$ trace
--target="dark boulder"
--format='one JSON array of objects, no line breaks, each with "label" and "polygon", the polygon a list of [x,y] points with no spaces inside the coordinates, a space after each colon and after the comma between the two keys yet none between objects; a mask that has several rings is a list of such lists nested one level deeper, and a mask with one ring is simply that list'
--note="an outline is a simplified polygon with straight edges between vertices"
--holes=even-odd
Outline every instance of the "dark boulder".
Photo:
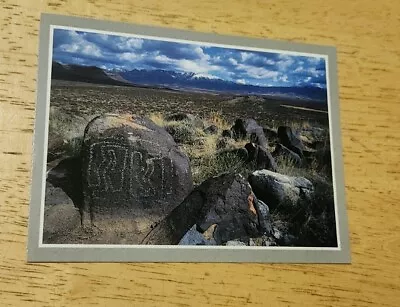
[{"label": "dark boulder", "polygon": [[77,208],[71,203],[59,204],[45,208],[43,222],[43,242],[49,244],[56,243],[59,238],[64,236],[68,236],[69,232],[73,231],[73,230],[81,225],[81,217],[79,212]]},{"label": "dark boulder", "polygon": [[218,132],[218,127],[215,125],[211,125],[209,126],[203,130],[205,131],[203,132],[210,134],[217,134]]},{"label": "dark boulder", "polygon": [[257,212],[259,223],[259,229],[261,233],[266,234],[272,234],[272,227],[271,223],[272,223],[271,217],[268,205],[267,205],[262,201],[259,198],[258,200],[255,196],[255,208]]},{"label": "dark boulder", "polygon": [[244,146],[248,153],[248,162],[254,162],[257,169],[266,169],[270,170],[275,171],[277,170],[277,166],[275,160],[269,152],[268,150],[258,145],[252,143],[248,143]]},{"label": "dark boulder", "polygon": [[302,160],[299,155],[288,148],[281,144],[277,144],[273,153],[272,154],[273,157],[276,158],[282,156],[280,157],[284,157],[287,159],[297,166],[301,166],[302,164]]},{"label": "dark boulder", "polygon": [[80,157],[71,157],[61,160],[53,167],[47,171],[47,180],[53,187],[62,189],[65,193],[72,201],[76,208],[82,209],[83,207],[84,199],[82,181],[82,165]]},{"label": "dark boulder", "polygon": [[146,214],[151,215],[165,216],[191,192],[193,186],[189,161],[187,157],[179,148],[171,136],[163,129],[147,119],[129,116],[106,115],[97,117],[88,124],[85,130],[82,152],[82,158],[83,190],[85,198],[85,209],[91,213],[91,222],[98,215],[121,214],[125,216]]},{"label": "dark boulder", "polygon": [[262,127],[258,125],[258,123],[253,119],[236,119],[235,123],[234,124],[231,129],[233,135],[236,140],[241,139],[249,139],[250,141],[250,137],[251,135],[253,139],[256,139],[256,143],[262,146],[266,145],[266,139]]},{"label": "dark boulder", "polygon": [[51,183],[47,182],[46,187],[45,201],[43,225],[43,243],[56,243],[59,238],[67,235],[74,229],[80,226],[81,222],[80,215],[78,209],[73,202],[61,188],[54,187]]},{"label": "dark boulder", "polygon": [[256,196],[264,202],[268,203],[269,209],[275,209],[279,207],[279,210],[286,211],[293,211],[293,208],[298,208],[298,206],[302,204],[302,201],[310,201],[314,191],[313,184],[307,179],[303,177],[293,177],[284,175],[266,170],[260,170],[252,173],[249,177],[250,184]]},{"label": "dark boulder", "polygon": [[183,144],[194,144],[199,141],[199,140],[195,127],[189,122],[184,121],[182,122],[171,122],[166,124],[164,128],[173,138],[176,143]]},{"label": "dark boulder", "polygon": [[165,120],[170,121],[182,121],[186,120],[187,121],[191,121],[195,119],[195,116],[191,114],[183,113],[174,113],[176,114],[172,114],[166,117]]},{"label": "dark boulder", "polygon": [[270,128],[266,127],[264,127],[263,130],[264,134],[268,139],[269,140],[274,140],[274,141],[278,139],[278,133],[274,130]]},{"label": "dark boulder", "polygon": [[204,124],[202,120],[194,115],[193,114],[183,113],[177,113],[169,115],[164,119],[167,121],[178,121],[176,122],[185,121],[191,123],[193,126],[194,127],[202,129],[204,128]]},{"label": "dark boulder", "polygon": [[213,227],[213,236],[219,246],[231,240],[247,238],[259,235],[259,223],[254,201],[254,195],[248,182],[239,174],[227,173],[204,181],[201,185],[194,189],[192,193],[148,234],[142,243],[145,244],[177,244],[193,225],[197,225],[197,231],[204,233]]},{"label": "dark boulder", "polygon": [[230,130],[225,129],[225,130],[222,131],[221,136],[227,138],[233,138],[233,132]]},{"label": "dark boulder", "polygon": [[254,132],[250,134],[250,142],[253,143],[254,143],[262,147],[267,147],[268,143],[267,144],[267,140],[264,134]]},{"label": "dark boulder", "polygon": [[198,231],[196,225],[195,225],[191,228],[190,228],[179,242],[178,245],[216,245],[216,243],[214,239],[207,239],[203,234]]},{"label": "dark boulder", "polygon": [[305,148],[301,140],[296,136],[291,127],[285,126],[280,126],[278,129],[278,136],[281,143],[286,147],[297,154],[302,158],[303,158],[303,151]]}]

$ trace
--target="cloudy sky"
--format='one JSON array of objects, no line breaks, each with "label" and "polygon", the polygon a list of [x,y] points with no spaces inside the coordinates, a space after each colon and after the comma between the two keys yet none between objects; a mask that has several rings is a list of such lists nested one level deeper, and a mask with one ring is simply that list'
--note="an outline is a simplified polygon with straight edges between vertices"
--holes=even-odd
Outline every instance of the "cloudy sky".
[{"label": "cloudy sky", "polygon": [[106,69],[145,69],[150,70],[159,69],[193,73],[210,78],[218,78],[244,84],[250,84],[264,86],[316,86],[326,88],[325,60],[321,58],[300,56],[266,52],[259,52],[229,48],[205,46],[200,44],[189,44],[103,34],[69,30],[55,29],[53,36],[53,60],[66,64],[94,65]]}]

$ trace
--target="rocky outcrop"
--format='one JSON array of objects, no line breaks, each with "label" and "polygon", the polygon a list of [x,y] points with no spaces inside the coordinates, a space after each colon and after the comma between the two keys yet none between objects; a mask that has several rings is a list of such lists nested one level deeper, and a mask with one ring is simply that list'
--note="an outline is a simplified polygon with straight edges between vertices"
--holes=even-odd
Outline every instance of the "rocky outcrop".
[{"label": "rocky outcrop", "polygon": [[46,198],[44,214],[43,233],[43,242],[47,244],[56,243],[61,236],[66,236],[74,229],[80,226],[81,222],[81,217],[77,207],[75,207],[73,202],[61,188],[56,188],[47,182],[46,189]]},{"label": "rocky outcrop", "polygon": [[254,162],[256,168],[259,169],[267,169],[275,172],[277,170],[277,166],[275,160],[269,151],[263,147],[252,143],[248,143],[244,146],[248,153],[248,162]]},{"label": "rocky outcrop", "polygon": [[91,222],[95,219],[96,215],[120,213],[124,215],[129,214],[153,214],[161,216],[165,216],[190,193],[193,187],[189,160],[166,131],[152,122],[143,118],[128,116],[107,115],[94,118],[86,127],[83,143],[82,156],[83,191],[85,198],[85,212],[89,210]]},{"label": "rocky outcrop", "polygon": [[[181,241],[184,236],[193,225],[197,225],[196,231],[204,234],[210,231],[210,227],[212,227],[212,237],[219,246],[231,240],[244,239],[256,236],[261,234],[259,218],[257,211],[262,212],[265,208],[255,208],[259,205],[255,200],[254,195],[249,184],[241,175],[235,174],[224,174],[220,176],[208,179],[198,187],[177,207],[163,220],[153,228],[153,229],[142,242],[144,244],[176,244]],[[267,228],[263,224],[262,229]]]},{"label": "rocky outcrop", "polygon": [[205,235],[197,230],[197,226],[193,224],[193,227],[189,229],[189,230],[183,237],[179,242],[178,245],[216,245],[216,241],[212,238],[210,239],[205,237]]},{"label": "rocky outcrop", "polygon": [[292,177],[284,175],[267,170],[260,170],[252,173],[249,177],[250,184],[256,196],[268,205],[271,209],[280,208],[281,211],[292,210],[300,205],[302,201],[310,201],[314,191],[313,184],[307,179],[303,177]]},{"label": "rocky outcrop", "polygon": [[202,129],[204,128],[204,123],[201,119],[196,116],[192,114],[186,113],[176,113],[170,115],[165,118],[166,121],[185,121],[191,123],[194,127]]},{"label": "rocky outcrop", "polygon": [[277,131],[280,142],[282,144],[289,149],[297,154],[302,158],[303,158],[303,151],[305,148],[301,140],[296,136],[291,127],[285,126],[280,126]]},{"label": "rocky outcrop", "polygon": [[[53,167],[47,171],[47,182],[51,184],[50,191],[52,187],[61,189],[72,201],[75,206],[81,210],[82,210],[84,202],[84,198],[82,184],[82,172],[81,157],[71,157],[61,160]],[[48,201],[46,198],[46,204]]]},{"label": "rocky outcrop", "polygon": [[225,129],[225,130],[222,131],[221,136],[225,138],[233,138],[233,132],[230,130]]},{"label": "rocky outcrop", "polygon": [[231,129],[232,132],[235,139],[247,139],[261,146],[265,146],[267,143],[267,141],[262,128],[254,119],[237,119]]},{"label": "rocky outcrop", "polygon": [[210,134],[217,134],[218,132],[218,127],[215,125],[211,125],[207,127],[204,130],[205,133]]},{"label": "rocky outcrop", "polygon": [[281,144],[277,144],[273,153],[272,152],[272,156],[276,158],[279,157],[283,157],[290,161],[295,165],[299,167],[302,165],[302,160],[299,155],[288,148]]}]

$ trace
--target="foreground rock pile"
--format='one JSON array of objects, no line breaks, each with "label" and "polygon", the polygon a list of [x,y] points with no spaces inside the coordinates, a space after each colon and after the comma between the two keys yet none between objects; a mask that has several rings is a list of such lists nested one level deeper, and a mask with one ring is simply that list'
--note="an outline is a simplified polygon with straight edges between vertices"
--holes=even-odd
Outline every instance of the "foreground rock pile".
[{"label": "foreground rock pile", "polygon": [[[192,115],[182,113],[169,116],[174,121],[188,121],[207,134],[220,136],[218,155],[231,154],[237,155],[244,163],[251,164],[253,168],[248,177],[230,171],[207,179],[194,188],[190,160],[170,134],[163,128],[144,118],[109,114],[94,118],[86,127],[80,156],[63,160],[48,171],[44,233],[45,243],[57,243],[69,233],[77,233],[76,229],[81,228],[94,237],[102,233],[104,238],[115,243],[170,245],[202,245],[255,246],[296,245],[296,237],[274,221],[270,211],[285,213],[297,211],[313,200],[315,188],[311,181],[303,177],[288,176],[278,173],[277,158],[282,157],[291,160],[298,168],[305,164],[308,149],[290,127],[279,127],[276,132],[262,127],[253,119],[237,119],[230,129],[220,130],[214,125],[204,125]],[[127,239],[121,226],[123,221],[138,231],[138,235]],[[243,147],[234,149],[222,148],[229,142],[241,140],[248,141]],[[269,149],[272,143],[276,149],[271,153]]]}]

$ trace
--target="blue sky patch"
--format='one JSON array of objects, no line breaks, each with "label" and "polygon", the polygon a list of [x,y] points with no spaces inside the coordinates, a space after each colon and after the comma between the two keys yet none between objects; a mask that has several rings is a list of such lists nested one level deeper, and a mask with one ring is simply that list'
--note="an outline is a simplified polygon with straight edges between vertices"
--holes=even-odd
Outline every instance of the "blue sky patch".
[{"label": "blue sky patch", "polygon": [[217,78],[242,84],[248,84],[262,86],[271,86],[300,87],[309,86],[326,88],[326,70],[324,58],[290,55],[282,53],[260,52],[220,47],[213,47],[196,44],[181,43],[104,34],[60,29],[55,29],[53,36],[53,60],[66,64],[76,64],[90,66],[96,66],[108,70],[128,70],[139,69],[154,70],[158,69],[189,73],[193,73],[199,76],[211,78]]}]

